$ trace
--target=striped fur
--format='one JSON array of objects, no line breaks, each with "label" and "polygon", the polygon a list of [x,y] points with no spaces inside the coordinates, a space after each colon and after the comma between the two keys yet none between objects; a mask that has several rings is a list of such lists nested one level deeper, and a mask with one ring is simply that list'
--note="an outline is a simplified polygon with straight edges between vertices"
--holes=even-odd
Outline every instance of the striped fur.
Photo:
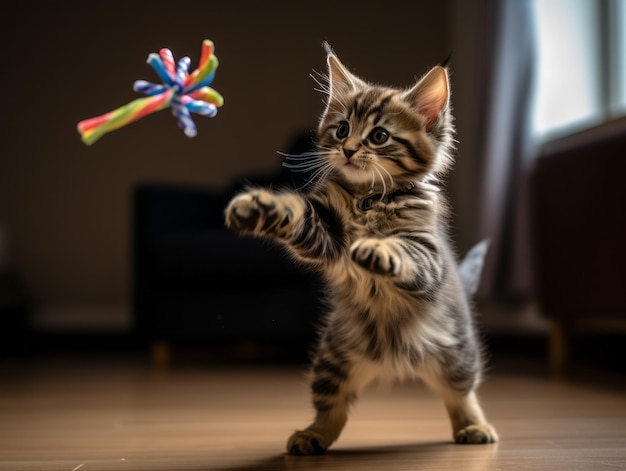
[{"label": "striped fur", "polygon": [[438,182],[452,164],[453,132],[447,68],[436,66],[410,89],[401,90],[369,84],[351,74],[328,47],[329,70],[326,107],[319,122],[317,152],[287,158],[287,165],[310,174],[310,187],[307,192],[251,188],[236,196],[226,208],[226,224],[234,230],[278,241],[297,260],[323,274],[327,286],[328,310],[311,367],[311,387],[316,416],[311,426],[290,436],[286,449],[292,454],[322,454],[338,437],[347,419],[349,408],[364,385],[377,378],[386,381],[420,378],[442,396],[449,414],[456,443],[484,443],[498,441],[494,428],[486,422],[475,392],[481,380],[482,363],[481,352],[472,318],[469,297],[475,286],[482,261],[473,257],[470,277],[460,275],[446,230],[447,204]]}]

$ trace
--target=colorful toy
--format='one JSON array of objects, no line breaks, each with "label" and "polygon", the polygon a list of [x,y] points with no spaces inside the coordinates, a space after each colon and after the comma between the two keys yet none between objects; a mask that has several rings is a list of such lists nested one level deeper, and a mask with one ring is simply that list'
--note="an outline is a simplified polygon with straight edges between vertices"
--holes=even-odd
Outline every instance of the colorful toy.
[{"label": "colorful toy", "polygon": [[77,126],[83,142],[90,146],[105,134],[162,109],[169,107],[186,136],[193,137],[198,133],[190,113],[194,112],[203,116],[214,117],[217,112],[217,108],[223,105],[223,97],[209,86],[213,81],[218,63],[217,57],[213,54],[214,44],[209,40],[203,40],[201,56],[198,68],[191,73],[188,72],[190,63],[189,57],[183,57],[176,64],[170,49],[162,48],[158,54],[154,53],[149,54],[147,61],[164,83],[156,84],[142,80],[135,81],[133,90],[149,96],[137,99],[115,110],[97,117],[81,121]]}]

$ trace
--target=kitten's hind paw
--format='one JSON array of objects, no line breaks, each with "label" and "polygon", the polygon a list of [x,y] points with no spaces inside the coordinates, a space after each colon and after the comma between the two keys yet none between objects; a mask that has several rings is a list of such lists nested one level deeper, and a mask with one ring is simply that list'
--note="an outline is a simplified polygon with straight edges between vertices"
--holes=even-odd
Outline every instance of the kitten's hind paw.
[{"label": "kitten's hind paw", "polygon": [[308,430],[303,431],[296,431],[289,439],[287,445],[287,454],[302,456],[305,455],[322,455],[326,453],[327,446],[323,445],[324,441],[323,437],[318,433]]},{"label": "kitten's hind paw", "polygon": [[491,424],[485,423],[486,424],[471,425],[459,430],[455,435],[455,442],[458,444],[477,444],[496,443],[498,440],[498,436],[496,430]]}]

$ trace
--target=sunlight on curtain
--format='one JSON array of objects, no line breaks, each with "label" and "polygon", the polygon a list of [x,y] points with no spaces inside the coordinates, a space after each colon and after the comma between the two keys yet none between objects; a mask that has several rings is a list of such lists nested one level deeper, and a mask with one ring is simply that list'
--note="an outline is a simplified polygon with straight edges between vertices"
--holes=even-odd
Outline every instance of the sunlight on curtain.
[{"label": "sunlight on curtain", "polygon": [[598,52],[600,47],[597,31],[599,24],[598,12],[594,1],[584,0],[536,0],[536,22],[538,51],[537,92],[533,123],[533,131],[541,140],[548,135],[563,134],[577,127],[582,127],[598,121],[602,118],[601,63]]},{"label": "sunlight on curtain", "polygon": [[617,20],[617,25],[619,25],[616,32],[617,37],[616,42],[616,51],[617,55],[616,59],[617,63],[617,108],[615,111],[619,114],[626,114],[626,0],[616,1],[616,9],[615,16]]}]

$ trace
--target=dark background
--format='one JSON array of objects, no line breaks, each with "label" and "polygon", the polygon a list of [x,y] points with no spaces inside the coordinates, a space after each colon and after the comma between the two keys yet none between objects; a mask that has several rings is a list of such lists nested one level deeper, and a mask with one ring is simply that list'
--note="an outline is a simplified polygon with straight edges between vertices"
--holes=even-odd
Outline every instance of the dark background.
[{"label": "dark background", "polygon": [[[276,172],[282,160],[276,151],[284,151],[295,133],[315,127],[323,105],[311,73],[325,71],[324,40],[328,40],[356,73],[378,81],[405,86],[450,53],[448,2],[436,2],[407,15],[399,3],[360,2],[356,4],[341,2],[255,2],[243,4],[229,1],[186,2],[178,7],[170,2],[66,2],[20,2],[13,13],[2,15],[3,54],[1,80],[4,98],[0,113],[0,224],[11,255],[28,282],[38,308],[35,317],[43,323],[86,323],[89,309],[96,324],[116,315],[116,322],[127,325],[130,290],[130,193],[138,183],[156,180],[173,183],[206,185],[222,189],[243,175]],[[196,68],[203,38],[213,40],[220,63],[213,86],[226,100],[215,119],[194,116],[199,135],[191,140],[184,135],[167,109],[110,133],[89,148],[82,143],[76,128],[78,121],[108,112],[141,96],[131,90],[136,78],[159,82],[145,58],[165,46],[171,49],[176,59],[188,55]]]},{"label": "dark background", "polygon": [[[295,136],[315,128],[324,103],[311,74],[325,73],[324,41],[328,41],[350,71],[372,82],[408,87],[429,68],[451,55],[452,102],[460,141],[457,162],[447,182],[453,208],[451,230],[460,253],[474,244],[477,187],[475,146],[486,87],[484,45],[491,41],[490,31],[481,27],[481,17],[490,15],[489,2],[476,9],[461,0],[424,1],[296,2],[279,1],[243,3],[218,0],[209,2],[112,1],[99,3],[74,1],[17,3],[0,18],[3,53],[0,78],[4,97],[0,109],[0,257],[4,324],[24,327],[30,336],[24,350],[71,350],[73,346],[107,348],[113,344],[134,345],[134,231],[133,193],[140,185],[153,182],[223,191],[249,175],[275,175],[282,161],[278,151],[287,151]],[[146,60],[148,54],[168,46],[177,59],[187,54],[196,68],[203,38],[213,40],[220,64],[212,86],[224,96],[225,104],[213,119],[193,115],[199,135],[192,139],[185,137],[168,111],[159,112],[108,134],[89,148],[82,143],[75,127],[79,121],[108,112],[139,97],[131,89],[136,78],[159,82]],[[550,325],[532,300],[494,307],[489,298],[479,300],[490,346],[548,364]],[[218,353],[253,358],[263,352],[243,341]],[[9,332],[1,343],[13,353],[16,336]],[[591,358],[597,345],[586,351]]]}]

